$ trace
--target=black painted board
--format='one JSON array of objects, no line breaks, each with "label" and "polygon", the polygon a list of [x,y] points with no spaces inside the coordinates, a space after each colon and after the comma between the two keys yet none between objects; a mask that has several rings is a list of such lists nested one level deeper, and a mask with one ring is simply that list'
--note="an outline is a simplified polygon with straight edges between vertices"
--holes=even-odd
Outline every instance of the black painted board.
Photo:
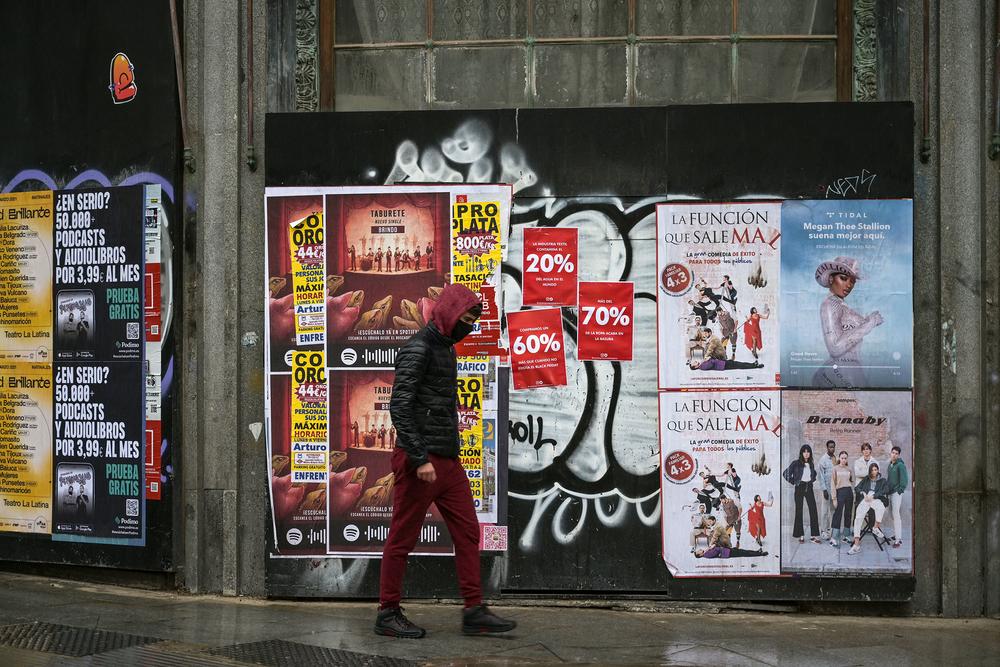
[{"label": "black painted board", "polygon": [[[643,196],[665,192],[666,132],[664,108],[609,108],[605,109],[517,109],[478,111],[338,112],[302,114],[272,113],[266,116],[266,185],[271,186],[332,186],[447,181],[449,172],[456,172],[462,181],[513,182],[523,178],[515,187],[516,197],[593,195]],[[400,164],[420,167],[420,174],[414,169],[399,169]]]},{"label": "black painted board", "polygon": [[913,196],[913,105],[909,102],[875,103],[752,104],[669,107],[667,113],[668,146],[667,179],[669,197],[724,201],[740,198],[769,199],[818,199],[828,197],[855,199],[884,198],[909,198]]},{"label": "black painted board", "polygon": [[[21,191],[46,189],[46,182],[37,178],[38,171],[58,187],[96,187],[104,177],[113,185],[148,171],[173,188],[173,199],[165,189],[164,205],[175,234],[180,229],[179,116],[168,0],[147,0],[140,9],[133,0],[69,3],[58,0],[35,0],[31,2],[3,3],[4,38],[0,42],[0,90],[4,90],[0,113],[0,188]],[[0,559],[156,571],[173,571],[173,518],[179,441],[175,440],[173,428],[178,390],[176,382],[163,388],[163,466],[162,499],[147,502],[147,547],[55,542],[43,535],[0,534]],[[132,63],[137,92],[133,101],[116,105],[109,89],[112,59],[122,51]],[[181,245],[175,235],[173,244],[174,312],[180,313]],[[174,326],[163,342],[163,373],[166,378],[177,350]],[[12,179],[32,169],[33,177],[11,185]],[[141,210],[135,222],[142,224]]]}]

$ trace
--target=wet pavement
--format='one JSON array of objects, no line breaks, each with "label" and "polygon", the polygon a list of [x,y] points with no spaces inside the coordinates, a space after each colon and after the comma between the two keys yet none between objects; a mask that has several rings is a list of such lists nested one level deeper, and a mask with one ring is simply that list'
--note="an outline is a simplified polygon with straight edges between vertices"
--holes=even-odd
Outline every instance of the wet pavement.
[{"label": "wet pavement", "polygon": [[803,666],[880,665],[1000,665],[1000,619],[955,620],[733,612],[709,605],[670,612],[617,610],[595,608],[494,605],[497,612],[517,620],[520,626],[506,637],[464,637],[459,632],[460,612],[457,606],[428,603],[406,605],[408,617],[427,628],[429,636],[420,640],[396,640],[372,634],[375,604],[351,602],[269,601],[198,596],[107,586],[0,572],[0,665],[171,665],[367,665],[371,667],[419,665],[534,665],[572,663],[600,665],[799,665]]}]

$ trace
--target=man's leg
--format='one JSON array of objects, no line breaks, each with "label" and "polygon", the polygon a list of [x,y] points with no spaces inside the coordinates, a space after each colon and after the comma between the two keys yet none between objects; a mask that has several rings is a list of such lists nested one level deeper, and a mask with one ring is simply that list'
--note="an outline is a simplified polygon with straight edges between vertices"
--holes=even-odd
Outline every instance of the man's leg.
[{"label": "man's leg", "polygon": [[431,484],[419,480],[413,470],[408,470],[405,452],[398,449],[393,452],[393,469],[396,474],[394,493],[393,513],[388,538],[383,551],[380,576],[380,608],[395,607],[399,605],[408,555],[413,549],[419,536],[426,512],[432,499]]},{"label": "man's leg", "polygon": [[903,495],[899,493],[893,493],[890,498],[892,510],[894,533],[894,541],[897,543],[901,542],[902,536],[902,523],[900,513]]},{"label": "man's leg", "polygon": [[482,605],[482,595],[480,574],[479,525],[467,475],[458,460],[434,457],[434,463],[440,489],[433,500],[445,521],[455,547],[455,558],[460,592],[467,608]]}]

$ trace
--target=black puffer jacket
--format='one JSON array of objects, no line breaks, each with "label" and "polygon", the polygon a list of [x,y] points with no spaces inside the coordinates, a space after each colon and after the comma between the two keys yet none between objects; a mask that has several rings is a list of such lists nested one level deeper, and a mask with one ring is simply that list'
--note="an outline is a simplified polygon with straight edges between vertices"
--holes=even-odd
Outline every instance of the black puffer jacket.
[{"label": "black puffer jacket", "polygon": [[451,333],[460,316],[471,307],[479,303],[477,296],[465,287],[451,285],[441,293],[430,323],[412,336],[401,348],[396,357],[394,384],[390,404],[390,416],[398,434],[397,446],[405,450],[412,465],[418,466],[427,462],[427,453],[457,459],[460,449],[457,406],[457,361],[453,347],[455,340],[441,332],[443,328]]}]

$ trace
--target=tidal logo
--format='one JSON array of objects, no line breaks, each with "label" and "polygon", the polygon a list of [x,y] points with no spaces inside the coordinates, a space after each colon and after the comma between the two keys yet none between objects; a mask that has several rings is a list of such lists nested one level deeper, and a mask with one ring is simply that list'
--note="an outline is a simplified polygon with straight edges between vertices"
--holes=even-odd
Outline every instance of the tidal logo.
[{"label": "tidal logo", "polygon": [[115,104],[122,104],[132,101],[138,92],[134,77],[134,67],[126,54],[119,52],[112,58],[110,69],[110,84],[108,88],[111,92]]}]

